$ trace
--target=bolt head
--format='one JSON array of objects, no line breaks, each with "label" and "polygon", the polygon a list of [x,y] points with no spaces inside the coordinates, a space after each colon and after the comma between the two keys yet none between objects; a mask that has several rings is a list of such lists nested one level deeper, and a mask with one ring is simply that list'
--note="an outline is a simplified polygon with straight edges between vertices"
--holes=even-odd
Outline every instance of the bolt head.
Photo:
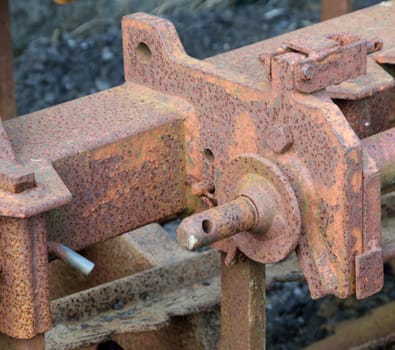
[{"label": "bolt head", "polygon": [[269,127],[266,133],[266,141],[269,147],[275,152],[280,154],[285,152],[293,145],[293,141],[292,133],[289,127],[285,125],[276,124],[270,127]]},{"label": "bolt head", "polygon": [[5,190],[12,193],[19,193],[32,188],[36,185],[34,173],[29,169],[15,162],[11,161],[4,160],[0,160],[0,189]]},{"label": "bolt head", "polygon": [[315,68],[310,64],[306,64],[302,69],[302,79],[305,80],[310,80],[314,77],[315,73]]}]

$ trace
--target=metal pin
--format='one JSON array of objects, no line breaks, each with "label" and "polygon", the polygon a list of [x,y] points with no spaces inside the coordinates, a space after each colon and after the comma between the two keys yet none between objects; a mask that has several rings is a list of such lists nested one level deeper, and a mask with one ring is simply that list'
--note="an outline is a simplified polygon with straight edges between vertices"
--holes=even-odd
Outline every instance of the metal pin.
[{"label": "metal pin", "polygon": [[58,258],[62,260],[72,267],[76,269],[85,275],[89,275],[94,268],[95,264],[81,255],[76,252],[68,247],[60,243],[56,242],[48,241],[47,244],[48,250],[48,254]]},{"label": "metal pin", "polygon": [[189,250],[194,250],[211,244],[220,240],[250,229],[256,225],[258,221],[258,214],[252,201],[246,197],[240,196],[234,200],[221,206],[215,207],[199,213],[190,216],[184,219],[177,230],[177,239],[180,244]]}]

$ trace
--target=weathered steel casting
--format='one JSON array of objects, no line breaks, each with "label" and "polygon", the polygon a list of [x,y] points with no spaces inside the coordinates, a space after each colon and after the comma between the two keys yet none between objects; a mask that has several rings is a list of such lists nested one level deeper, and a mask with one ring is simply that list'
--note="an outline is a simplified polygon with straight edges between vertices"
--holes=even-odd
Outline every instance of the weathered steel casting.
[{"label": "weathered steel casting", "polygon": [[227,237],[235,235],[229,243],[219,242],[216,247],[228,252],[226,263],[229,264],[234,258],[235,246],[247,256],[255,261],[263,263],[275,263],[287,257],[296,247],[300,237],[301,225],[299,206],[291,185],[275,164],[268,160],[251,154],[244,154],[231,160],[222,173],[217,187],[218,201],[222,205],[194,215],[184,219],[177,231],[179,242],[187,248],[192,250],[221,240]]},{"label": "weathered steel casting", "polygon": [[[223,252],[222,277],[222,349],[264,349],[264,265],[282,261],[295,250],[313,299],[329,294],[344,298],[354,294],[360,300],[380,291],[383,284],[383,246],[381,237],[380,204],[381,192],[392,188],[394,183],[395,135],[395,81],[393,74],[395,35],[395,6],[390,2],[202,61],[191,58],[184,51],[173,25],[165,20],[145,14],[128,15],[122,20],[126,84],[0,124],[0,332],[19,339],[36,339],[51,328],[48,269],[48,253],[61,243],[77,251],[150,223],[180,216],[184,218],[178,230],[178,240],[189,250],[213,244]],[[203,289],[195,285],[213,276],[202,267],[197,268],[197,278],[182,279],[185,263],[175,263],[140,276],[133,276],[55,301],[54,321],[61,331],[60,319],[66,319],[69,329],[77,335],[83,318],[87,317],[87,331],[104,330],[96,339],[103,339],[120,327],[126,332],[136,329],[152,329],[172,315],[183,315],[184,311],[162,301],[180,300],[166,282],[180,284],[187,310],[201,309],[202,305],[184,298],[198,298]],[[128,291],[137,283],[140,290],[163,286],[165,295],[152,294],[163,312],[162,319],[145,322],[144,303],[138,305]],[[70,338],[61,332],[62,339],[53,340],[54,348],[65,347]],[[109,310],[119,302],[129,309],[123,313]],[[85,344],[81,337],[70,349]],[[132,320],[137,307],[140,319]],[[106,329],[101,323],[103,319],[110,320]],[[390,251],[387,245],[384,257],[391,255]]]}]

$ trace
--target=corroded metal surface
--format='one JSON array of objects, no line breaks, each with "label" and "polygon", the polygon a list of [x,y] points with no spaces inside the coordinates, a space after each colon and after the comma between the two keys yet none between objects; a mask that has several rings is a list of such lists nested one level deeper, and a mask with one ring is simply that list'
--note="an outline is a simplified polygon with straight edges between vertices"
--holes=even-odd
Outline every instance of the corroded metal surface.
[{"label": "corroded metal surface", "polygon": [[[119,87],[6,122],[5,125],[18,159],[25,161],[31,159],[52,162],[54,168],[73,197],[73,201],[68,205],[48,213],[47,217],[48,239],[61,242],[77,251],[99,241],[118,235],[145,224],[172,216],[185,209],[184,182],[184,161],[183,120],[190,112],[189,106],[178,99],[162,95],[142,87],[127,84]],[[84,137],[79,133],[84,129]]]},{"label": "corroded metal surface", "polygon": [[395,183],[395,161],[394,163],[395,155],[395,128],[393,128],[378,134],[373,135],[363,140],[363,145],[366,150],[370,156],[374,159],[378,166],[381,171],[381,185],[382,189],[390,189],[394,187]]},{"label": "corroded metal surface", "polygon": [[369,42],[353,35],[343,33],[341,34],[330,34],[320,38],[293,37],[281,47],[272,52],[261,54],[259,58],[262,62],[265,68],[266,75],[269,80],[273,80],[273,66],[280,55],[292,52],[302,54],[302,56],[296,56],[293,65],[293,83],[296,90],[306,93],[311,93],[341,82],[358,77],[366,73],[367,61],[367,54],[382,49],[382,43],[379,39]]},{"label": "corroded metal surface", "polygon": [[48,271],[45,219],[43,215],[37,215],[27,219],[0,217],[0,254],[1,272],[0,295],[0,331],[16,338],[28,339],[46,331],[50,328],[51,320],[49,304]]},{"label": "corroded metal surface", "polygon": [[243,262],[230,266],[225,266],[225,256],[224,253],[222,258],[221,279],[221,350],[265,350],[265,334],[266,330],[265,323],[265,266],[247,259]]},{"label": "corroded metal surface", "polygon": [[[361,299],[376,292],[382,287],[382,259],[381,236],[378,219],[380,190],[393,186],[394,130],[385,131],[394,120],[393,110],[395,82],[388,66],[392,62],[395,39],[395,20],[393,3],[386,3],[342,19],[327,22],[203,61],[196,60],[186,55],[171,22],[143,14],[129,15],[122,20],[126,83],[122,86],[6,122],[0,127],[1,159],[5,162],[0,178],[0,261],[4,282],[0,286],[0,330],[14,337],[29,338],[50,328],[46,240],[60,242],[78,250],[148,223],[221,205],[208,213],[218,213],[225,229],[217,232],[218,239],[233,233],[239,233],[217,243],[227,255],[227,264],[242,261],[245,255],[254,260],[225,269],[224,277],[230,283],[234,270],[244,290],[235,298],[236,286],[224,300],[224,310],[231,310],[231,304],[239,299],[241,307],[262,306],[263,280],[257,264],[278,261],[296,250],[313,299],[330,293],[342,298],[355,294]],[[134,303],[120,281],[55,302],[54,323],[67,319],[74,333],[78,317],[94,318],[92,325],[102,328],[99,310],[112,317],[108,328],[112,333],[120,323],[124,331],[148,328],[167,321],[166,311],[153,321],[144,323],[144,310],[139,321],[126,322],[121,311],[110,310],[120,297],[127,304]],[[250,314],[240,345],[263,348],[262,334],[253,327],[255,321],[263,325],[261,314]],[[160,283],[181,283],[186,299],[199,296],[195,287],[175,279],[184,265],[175,263]],[[141,290],[159,283],[151,272],[134,279]],[[226,210],[237,197],[238,215]],[[187,312],[197,307],[194,300],[188,300]],[[60,332],[63,344],[70,341],[70,335]],[[238,313],[231,322],[244,318],[248,313]],[[246,282],[259,280],[256,291]],[[385,51],[366,56],[383,46]],[[106,329],[94,341],[103,339]],[[179,315],[171,307],[170,314]],[[346,34],[337,34],[340,27]]]},{"label": "corroded metal surface", "polygon": [[95,263],[95,268],[89,276],[83,275],[60,260],[52,261],[49,265],[50,296],[52,300],[61,298],[65,296],[128,276],[138,273],[151,268],[178,261],[187,258],[196,254],[185,250],[177,244],[162,227],[157,224],[151,224],[106,241],[93,245],[83,251],[84,256]]},{"label": "corroded metal surface", "polygon": [[248,197],[240,196],[235,199],[227,203],[189,217],[184,219],[177,231],[178,242],[187,249],[192,250],[206,246],[218,241],[242,232],[250,230],[258,224],[258,214],[253,202]]},{"label": "corroded metal surface", "polygon": [[36,185],[34,173],[29,169],[26,168],[15,162],[10,161],[0,160],[0,189],[10,192],[15,193],[19,193],[24,191],[35,187]]},{"label": "corroded metal surface", "polygon": [[236,196],[241,195],[245,196],[251,200],[257,209],[259,222],[249,232],[245,232],[233,237],[227,243],[221,242],[216,246],[230,253],[227,262],[233,260],[232,253],[238,249],[252,260],[263,263],[274,263],[282,260],[295,250],[300,238],[301,230],[301,222],[299,205],[289,180],[273,162],[252,154],[243,154],[232,159],[226,166],[218,184],[218,203],[225,203]]},{"label": "corroded metal surface", "polygon": [[[299,245],[299,254],[313,297],[318,297],[330,292],[343,297],[353,292],[355,284],[353,276],[354,264],[349,257],[361,250],[362,210],[362,167],[360,142],[336,106],[322,96],[306,96],[295,93],[291,86],[280,85],[293,80],[287,70],[295,53],[285,54],[274,68],[275,77],[272,84],[284,87],[272,90],[264,78],[258,83],[248,77],[249,69],[243,71],[245,66],[254,67],[256,76],[257,51],[252,55],[239,50],[236,62],[243,62],[236,71],[228,71],[214,65],[192,59],[185,55],[172,25],[166,21],[140,14],[126,17],[123,22],[126,71],[126,79],[172,94],[182,96],[195,106],[195,116],[186,120],[187,178],[201,181],[210,170],[203,161],[204,149],[209,149],[212,155],[216,174],[220,177],[229,158],[247,152],[258,154],[274,160],[285,173],[298,195],[299,202],[308,204],[301,207],[304,229],[304,233]],[[293,124],[292,133],[294,143],[284,156],[278,157],[265,143],[265,133],[270,133],[271,124]],[[149,60],[142,59],[138,47],[142,42],[151,49]],[[311,113],[316,117],[314,123],[309,122]],[[289,115],[288,110],[293,110],[295,114]],[[321,241],[322,232],[326,237]],[[223,135],[231,136],[224,140]],[[222,60],[229,60],[222,56]]]},{"label": "corroded metal surface", "polygon": [[[19,193],[15,193],[0,189],[0,215],[5,217],[28,218],[59,207],[71,202],[72,196],[53,167],[49,165],[45,165],[34,170],[34,179],[35,187],[29,188],[32,184],[24,185],[25,188],[28,187],[28,189]],[[29,174],[28,179],[32,178]],[[29,170],[33,171],[34,167]]]},{"label": "corroded metal surface", "polygon": [[382,252],[381,245],[382,240],[381,229],[381,184],[380,171],[376,163],[364,149],[363,151],[363,191],[364,195],[363,200],[363,253],[356,256],[356,295],[357,299],[362,299],[370,296],[378,292],[382,289],[384,282],[384,273]]},{"label": "corroded metal surface", "polygon": [[[178,240],[185,247],[192,250],[199,247],[217,242],[216,247],[227,252],[227,264],[233,261],[238,250],[255,261],[263,263],[274,263],[286,258],[295,248],[299,240],[301,223],[298,203],[290,183],[274,163],[252,154],[244,154],[231,160],[227,165],[217,185],[218,201],[222,205],[199,213],[184,219],[177,231]],[[231,238],[222,240],[227,237]]]}]

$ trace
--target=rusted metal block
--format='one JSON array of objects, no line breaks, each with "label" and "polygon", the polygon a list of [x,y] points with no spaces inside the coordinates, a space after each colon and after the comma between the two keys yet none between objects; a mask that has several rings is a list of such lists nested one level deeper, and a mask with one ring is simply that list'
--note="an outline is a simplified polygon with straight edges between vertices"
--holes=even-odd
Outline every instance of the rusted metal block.
[{"label": "rusted metal block", "polygon": [[1,271],[0,296],[0,331],[15,338],[28,339],[48,330],[51,324],[50,320],[48,278],[48,262],[45,212],[67,203],[71,200],[71,195],[51,166],[45,166],[38,169],[30,168],[25,168],[13,163],[12,168],[2,161],[6,168],[2,173],[3,186],[12,191],[0,189],[0,267]]},{"label": "rusted metal block", "polygon": [[368,57],[367,74],[354,79],[349,80],[337,85],[333,85],[326,88],[329,95],[339,107],[358,136],[362,139],[385,130],[391,125],[391,121],[395,119],[395,81],[394,77],[381,67],[370,57]]},{"label": "rusted metal block", "polygon": [[49,305],[48,270],[48,262],[46,246],[46,227],[44,215],[37,215],[27,219],[0,217],[0,264],[1,268],[0,281],[0,331],[16,338],[28,339],[48,330],[51,325],[51,319]]},{"label": "rusted metal block", "polygon": [[[172,216],[184,210],[185,206],[184,137],[183,119],[193,112],[188,104],[177,99],[129,83],[119,87],[6,122],[5,126],[18,158],[22,160],[32,159],[52,162],[54,168],[73,197],[73,201],[68,205],[48,213],[47,217],[48,239],[60,242],[74,249],[78,250],[97,242],[129,231],[140,226]],[[84,137],[80,136],[84,129]]]},{"label": "rusted metal block", "polygon": [[[83,276],[63,266],[62,261],[55,261],[50,264],[50,283],[52,299],[58,298],[106,283],[125,277],[132,278],[131,275],[139,272],[143,273],[153,267],[161,267],[182,261],[186,262],[200,253],[191,253],[181,248],[169,235],[163,228],[156,224],[152,224],[115,238],[95,245],[84,251],[84,255],[95,262],[96,268],[90,276]],[[207,328],[207,324],[200,324],[207,316],[204,311],[201,313],[181,318],[172,319],[161,328],[154,331],[134,332],[129,332],[112,335],[110,338],[118,343],[126,350],[151,346],[152,349],[213,349],[212,345],[204,345],[205,334],[203,330]],[[266,287],[271,288],[275,283],[303,279],[303,275],[297,262],[297,258],[295,254],[288,259],[278,264],[266,266]],[[211,265],[210,273],[214,276],[219,276],[220,270],[219,253],[213,252],[209,254],[217,254],[216,264]],[[219,278],[214,278],[210,286],[217,291],[210,296],[219,300],[220,286]],[[219,326],[217,323],[212,330],[212,337],[218,336]],[[60,317],[57,322],[59,329],[65,321]],[[199,261],[203,264],[208,255],[203,255]],[[209,312],[217,313],[218,304]],[[190,344],[191,336],[195,337],[196,343]],[[92,350],[98,345],[95,345],[86,349]],[[190,264],[190,269],[194,268],[195,264]],[[212,319],[216,319],[213,314],[209,314]],[[157,288],[160,293],[161,284]],[[81,324],[85,324],[82,319]],[[196,334],[191,330],[196,330]]]},{"label": "rusted metal block", "polygon": [[380,247],[372,247],[366,252],[356,256],[356,295],[357,299],[363,299],[375,294],[381,290],[384,284],[384,279],[383,252],[380,245]]},{"label": "rusted metal block", "polygon": [[26,168],[19,164],[11,161],[0,160],[0,189],[13,193],[19,193],[32,188],[36,186],[34,174],[31,169]]},{"label": "rusted metal block", "polygon": [[320,90],[334,84],[338,84],[344,81],[358,77],[366,73],[367,57],[368,53],[380,50],[382,47],[382,42],[376,38],[370,42],[349,34],[342,33],[340,34],[329,34],[322,38],[304,38],[296,36],[284,44],[282,48],[271,53],[261,55],[260,58],[264,65],[266,71],[266,75],[269,79],[273,79],[273,73],[272,68],[274,61],[280,58],[281,56],[291,52],[301,54],[298,56],[294,55],[292,65],[294,86],[299,92],[309,93]]},{"label": "rusted metal block", "polygon": [[[54,169],[49,165],[44,165],[37,168],[31,167],[23,170],[23,173],[18,170],[21,174],[28,174],[25,178],[28,182],[27,189],[19,193],[13,193],[0,188],[0,215],[5,217],[28,218],[62,206],[70,202],[72,197],[70,193]],[[35,186],[29,189],[33,184],[33,178]],[[20,168],[17,164],[14,166]],[[16,187],[14,182],[14,189]]]},{"label": "rusted metal block", "polygon": [[378,292],[382,289],[384,282],[384,274],[381,227],[381,184],[380,171],[375,162],[365,150],[363,150],[363,191],[364,195],[363,202],[363,253],[355,256],[356,266],[356,295],[357,299],[362,299],[370,296]]},{"label": "rusted metal block", "polygon": [[[391,90],[395,87],[395,78],[378,64],[368,55],[367,64],[367,73],[356,78],[348,80],[336,85],[327,86],[326,90],[332,99],[351,100],[360,100],[374,95],[380,92]],[[364,108],[360,107],[359,111],[364,112]],[[355,123],[356,126],[364,123],[360,122],[361,123]],[[359,137],[363,138],[367,136],[362,135]],[[354,124],[352,120],[349,121]]]}]

